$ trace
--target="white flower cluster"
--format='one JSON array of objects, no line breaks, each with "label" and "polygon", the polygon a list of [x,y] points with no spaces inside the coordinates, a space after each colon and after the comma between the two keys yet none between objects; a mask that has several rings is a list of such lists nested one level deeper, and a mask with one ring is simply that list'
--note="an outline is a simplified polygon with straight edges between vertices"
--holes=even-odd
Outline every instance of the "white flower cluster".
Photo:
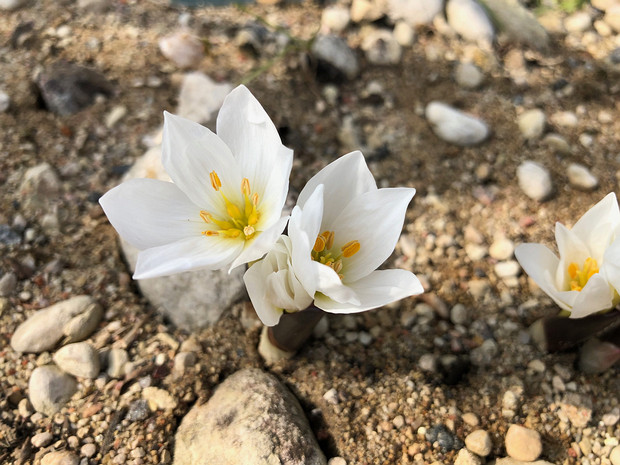
[{"label": "white flower cluster", "polygon": [[[163,164],[173,183],[149,179],[135,179],[121,184],[104,195],[100,202],[109,220],[123,238],[140,250],[134,278],[138,279],[169,275],[190,270],[231,268],[251,262],[244,278],[252,303],[264,324],[270,326],[277,324],[282,313],[300,311],[312,304],[328,312],[349,313],[365,311],[424,291],[414,273],[401,269],[377,270],[393,251],[402,229],[407,207],[416,191],[410,188],[378,188],[361,152],[353,152],[328,165],[311,179],[301,192],[290,217],[282,217],[282,209],[286,200],[293,155],[291,150],[283,146],[274,125],[260,104],[244,86],[239,86],[227,96],[218,116],[216,134],[196,123],[165,112],[162,152]],[[282,234],[288,222],[288,236]]]}]

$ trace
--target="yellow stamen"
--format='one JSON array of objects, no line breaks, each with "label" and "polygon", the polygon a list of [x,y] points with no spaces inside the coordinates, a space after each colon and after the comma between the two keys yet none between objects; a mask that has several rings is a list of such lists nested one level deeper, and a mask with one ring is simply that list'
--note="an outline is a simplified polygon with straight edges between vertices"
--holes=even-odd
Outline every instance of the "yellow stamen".
[{"label": "yellow stamen", "polygon": [[251,198],[252,198],[252,203],[254,207],[257,207],[258,205],[259,198],[258,193],[254,193]]},{"label": "yellow stamen", "polygon": [[202,234],[206,236],[219,236],[219,232],[217,231],[208,230],[206,231],[202,231]]},{"label": "yellow stamen", "polygon": [[325,248],[326,242],[325,238],[321,235],[318,235],[316,239],[313,249],[313,251],[318,253],[322,252]]},{"label": "yellow stamen", "polygon": [[243,178],[241,186],[241,189],[242,193],[246,196],[250,196],[251,191],[250,190],[250,186],[248,178]]},{"label": "yellow stamen", "polygon": [[204,211],[200,211],[200,216],[202,220],[206,223],[210,223],[212,220],[212,215],[209,213],[203,210]]},{"label": "yellow stamen", "polygon": [[599,268],[596,260],[590,257],[588,257],[584,262],[583,267],[580,269],[576,262],[570,263],[567,269],[568,274],[571,279],[569,283],[570,290],[574,290],[581,291],[593,275],[599,272]]},{"label": "yellow stamen", "polygon": [[354,255],[359,251],[361,247],[360,243],[356,240],[354,240],[345,244],[341,249],[343,253],[343,257],[348,258]]},{"label": "yellow stamen", "polygon": [[215,191],[219,191],[222,185],[220,180],[219,177],[215,171],[210,172],[210,178],[212,186],[213,187]]},{"label": "yellow stamen", "polygon": [[333,247],[334,239],[335,234],[334,231],[326,231],[322,234],[325,238],[326,242],[326,247],[328,250],[332,248]]},{"label": "yellow stamen", "polygon": [[250,238],[255,232],[255,230],[253,226],[249,225],[244,227],[243,232],[246,237],[246,238]]}]

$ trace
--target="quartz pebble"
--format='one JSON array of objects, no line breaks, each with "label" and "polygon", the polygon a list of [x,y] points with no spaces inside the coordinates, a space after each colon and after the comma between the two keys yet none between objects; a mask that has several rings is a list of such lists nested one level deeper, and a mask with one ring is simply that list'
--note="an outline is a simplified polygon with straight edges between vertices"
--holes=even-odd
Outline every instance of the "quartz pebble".
[{"label": "quartz pebble", "polygon": [[472,452],[480,456],[485,457],[491,453],[492,447],[492,443],[490,435],[487,431],[480,429],[474,431],[468,435],[465,439],[465,444],[468,449]]},{"label": "quartz pebble", "polygon": [[487,138],[489,134],[489,130],[486,124],[482,120],[466,114],[444,103],[433,101],[426,106],[425,114],[427,119],[431,124],[436,135],[447,142],[460,146],[466,146],[479,144]]},{"label": "quartz pebble", "polygon": [[508,429],[505,439],[506,450],[509,456],[515,459],[530,462],[536,460],[542,452],[542,444],[539,432],[514,424]]},{"label": "quartz pebble", "polygon": [[518,262],[514,260],[507,260],[509,261],[498,262],[494,267],[495,274],[500,278],[508,278],[516,276],[520,273],[521,268]]},{"label": "quartz pebble", "polygon": [[531,109],[521,114],[518,119],[518,126],[523,136],[527,139],[539,139],[543,133],[545,127],[546,119],[544,112],[539,109]]},{"label": "quartz pebble", "polygon": [[347,27],[351,20],[351,16],[348,9],[341,6],[334,5],[325,8],[322,13],[321,19],[322,29],[327,33],[331,32],[338,33],[343,31]]},{"label": "quartz pebble", "polygon": [[598,179],[590,172],[588,168],[580,164],[572,163],[568,166],[567,173],[569,181],[572,186],[585,191],[590,191],[595,189],[598,185]]},{"label": "quartz pebble", "polygon": [[393,32],[394,39],[403,47],[407,47],[412,45],[415,39],[415,31],[412,26],[404,21],[398,21],[395,26]]},{"label": "quartz pebble", "polygon": [[517,169],[518,185],[527,196],[534,200],[542,201],[549,197],[552,191],[551,177],[547,169],[539,163],[531,161],[524,161]]}]

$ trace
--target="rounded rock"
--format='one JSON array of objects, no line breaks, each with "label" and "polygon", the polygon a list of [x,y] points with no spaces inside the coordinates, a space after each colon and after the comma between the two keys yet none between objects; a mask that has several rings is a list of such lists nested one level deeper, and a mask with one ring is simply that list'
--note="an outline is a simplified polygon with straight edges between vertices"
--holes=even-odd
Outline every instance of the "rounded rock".
[{"label": "rounded rock", "polygon": [[492,449],[492,443],[490,435],[487,431],[480,429],[474,431],[468,435],[465,439],[465,443],[467,448],[472,452],[480,456],[485,457],[491,453]]},{"label": "rounded rock", "polygon": [[376,65],[391,65],[398,64],[401,58],[402,52],[401,46],[395,38],[393,32],[386,29],[378,29],[369,33],[362,42],[361,47],[364,51],[369,63]]},{"label": "rounded rock", "polygon": [[75,379],[71,376],[62,372],[59,368],[54,365],[46,365],[37,368],[33,371],[29,381],[29,395],[30,401],[36,411],[44,414],[50,416],[60,410],[77,390],[77,384]]},{"label": "rounded rock", "polygon": [[347,465],[347,463],[345,459],[341,457],[333,457],[328,460],[327,465]]},{"label": "rounded rock", "polygon": [[538,432],[519,425],[513,424],[508,429],[505,439],[505,443],[507,454],[511,457],[518,460],[529,462],[536,460],[540,455],[542,451],[542,444],[540,436]]},{"label": "rounded rock", "polygon": [[524,161],[517,169],[518,185],[527,196],[534,200],[542,201],[549,197],[552,191],[552,184],[550,175],[547,169],[539,163],[531,161]]},{"label": "rounded rock", "polygon": [[464,62],[458,64],[455,70],[455,80],[459,86],[465,89],[473,89],[478,88],[484,79],[484,75],[478,67],[472,63],[468,62]]},{"label": "rounded rock", "polygon": [[593,191],[598,185],[598,179],[590,172],[588,168],[580,164],[572,163],[568,166],[567,173],[570,184],[575,188],[586,191]]},{"label": "rounded rock", "polygon": [[181,68],[189,68],[198,64],[204,55],[204,46],[200,39],[185,31],[177,31],[170,35],[164,37],[160,39],[158,44],[162,54]]},{"label": "rounded rock", "polygon": [[4,113],[5,112],[9,109],[11,101],[9,95],[5,92],[0,90],[0,113]]},{"label": "rounded rock", "polygon": [[453,465],[481,465],[482,463],[481,459],[476,455],[469,450],[464,448],[459,451]]},{"label": "rounded rock", "polygon": [[497,260],[506,260],[512,257],[514,252],[515,246],[513,242],[506,238],[502,237],[497,239],[493,242],[489,248],[489,255],[493,258]]},{"label": "rounded rock", "polygon": [[531,109],[521,114],[518,118],[518,125],[521,132],[524,137],[531,140],[540,138],[544,131],[546,122],[546,117],[543,111],[539,109]]},{"label": "rounded rock", "polygon": [[491,22],[484,10],[478,3],[473,0],[449,0],[446,6],[446,14],[449,25],[461,36],[466,40],[476,42],[487,44],[492,44],[495,33]]},{"label": "rounded rock", "polygon": [[404,21],[400,21],[396,23],[393,31],[393,35],[395,39],[401,46],[406,47],[411,46],[415,39],[415,31],[413,27]]},{"label": "rounded rock", "polygon": [[426,106],[425,113],[427,119],[431,124],[436,135],[445,141],[460,146],[469,146],[478,144],[485,140],[489,134],[489,130],[486,124],[482,120],[466,114],[444,103],[433,101]]},{"label": "rounded rock", "polygon": [[47,454],[41,459],[41,465],[79,465],[79,459],[74,453],[70,451],[65,450],[63,451],[54,451]]},{"label": "rounded rock", "polygon": [[78,377],[93,379],[99,374],[100,366],[100,361],[98,352],[93,346],[86,342],[80,342],[66,345],[60,349],[54,354],[53,359],[60,369],[69,374]]},{"label": "rounded rock", "polygon": [[620,465],[620,446],[615,446],[612,450],[610,454],[609,458],[612,464],[613,465]]},{"label": "rounded rock", "polygon": [[324,9],[322,13],[321,20],[322,29],[326,30],[328,32],[338,33],[343,31],[349,24],[351,20],[351,16],[348,10],[341,6],[331,6]]},{"label": "rounded rock", "polygon": [[35,435],[31,438],[31,443],[34,447],[38,448],[45,447],[51,443],[53,439],[53,435],[49,432],[45,432],[39,433]]},{"label": "rounded rock", "polygon": [[442,11],[444,2],[443,0],[387,0],[388,17],[394,21],[403,20],[413,27],[425,24],[430,24],[437,15]]},{"label": "rounded rock", "polygon": [[314,40],[311,51],[315,58],[328,64],[349,79],[355,78],[360,73],[359,64],[356,55],[344,40],[339,37],[332,35],[320,35]]}]

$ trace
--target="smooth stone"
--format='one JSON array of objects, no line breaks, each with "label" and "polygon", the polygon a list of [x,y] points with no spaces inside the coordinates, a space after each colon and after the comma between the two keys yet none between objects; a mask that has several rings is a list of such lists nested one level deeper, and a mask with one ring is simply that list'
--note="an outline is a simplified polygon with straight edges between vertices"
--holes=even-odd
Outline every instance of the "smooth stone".
[{"label": "smooth stone", "polygon": [[27,3],[27,0],[0,0],[0,10],[7,10],[9,11],[14,10],[19,8]]},{"label": "smooth stone", "polygon": [[389,18],[393,21],[401,20],[413,27],[425,24],[430,24],[437,15],[443,10],[444,0],[387,0],[387,9]]},{"label": "smooth stone", "polygon": [[24,174],[19,190],[22,205],[22,209],[30,215],[41,214],[52,208],[54,201],[60,196],[61,188],[60,180],[54,169],[48,163],[44,162],[28,169]]},{"label": "smooth stone", "polygon": [[4,113],[8,110],[10,106],[11,100],[9,96],[6,92],[0,90],[0,113]]},{"label": "smooth stone", "polygon": [[322,13],[321,19],[322,31],[329,34],[330,32],[337,33],[344,31],[351,21],[351,16],[349,10],[345,7],[334,5],[325,8]]},{"label": "smooth stone", "polygon": [[589,14],[585,11],[579,11],[572,14],[564,19],[564,26],[567,31],[571,33],[581,33],[589,29],[592,25],[592,20]]},{"label": "smooth stone", "polygon": [[177,115],[201,124],[206,124],[212,121],[216,113],[221,107],[226,96],[232,91],[233,87],[230,83],[217,83],[201,72],[192,72],[184,75],[181,85],[178,100]]},{"label": "smooth stone", "polygon": [[79,458],[77,455],[70,451],[65,450],[63,451],[55,451],[47,453],[41,460],[40,465],[77,465],[80,463]]},{"label": "smooth stone", "polygon": [[620,446],[615,446],[612,450],[610,454],[609,459],[611,461],[612,465],[620,465]]},{"label": "smooth stone", "polygon": [[339,37],[332,35],[319,35],[313,42],[311,50],[313,56],[318,60],[326,64],[349,79],[354,79],[360,72],[359,64],[355,54],[345,41]]},{"label": "smooth stone", "polygon": [[18,280],[16,276],[13,272],[9,272],[4,274],[0,280],[0,297],[8,297],[13,294],[16,288]]},{"label": "smooth stone", "polygon": [[204,46],[201,40],[186,30],[180,30],[161,38],[158,42],[159,48],[161,52],[165,57],[173,62],[180,68],[190,68],[198,65],[204,56]]},{"label": "smooth stone", "polygon": [[467,323],[469,319],[469,312],[466,306],[462,304],[458,303],[451,308],[450,313],[450,321],[456,325],[463,325]]},{"label": "smooth stone", "polygon": [[565,127],[569,128],[574,127],[578,124],[579,121],[577,116],[574,112],[568,111],[561,111],[553,114],[550,118],[552,123],[558,126]]},{"label": "smooth stone", "polygon": [[481,459],[475,454],[471,452],[468,449],[464,448],[458,451],[458,453],[454,462],[454,465],[481,465],[482,463]]},{"label": "smooth stone", "polygon": [[519,0],[479,0],[482,5],[490,12],[501,33],[505,35],[510,41],[527,45],[540,50],[544,50],[548,49],[550,40],[547,32],[532,12],[521,4]]},{"label": "smooth stone", "polygon": [[540,138],[544,132],[546,121],[546,117],[543,111],[539,109],[530,109],[518,116],[518,125],[521,132],[524,137],[531,140]]},{"label": "smooth stone", "polygon": [[461,36],[468,41],[486,44],[492,44],[495,34],[493,26],[489,18],[483,8],[475,0],[448,0],[446,7],[446,14],[449,25]]},{"label": "smooth stone", "polygon": [[620,33],[620,3],[610,6],[606,11],[605,15],[603,19],[616,33]]},{"label": "smooth stone", "polygon": [[475,89],[480,86],[484,78],[482,71],[475,65],[469,62],[460,62],[455,69],[455,80],[460,87],[466,89]]},{"label": "smooth stone", "polygon": [[612,6],[619,3],[618,0],[591,0],[591,5],[595,8],[602,11],[605,11]]},{"label": "smooth stone", "polygon": [[539,460],[528,462],[515,459],[510,457],[500,458],[496,459],[495,465],[556,465],[552,463],[544,460]]},{"label": "smooth stone", "polygon": [[567,173],[569,181],[572,186],[585,191],[590,191],[595,189],[598,185],[598,179],[590,172],[588,168],[580,164],[572,163],[568,166]]},{"label": "smooth stone", "polygon": [[[600,340],[596,338],[591,338],[580,348],[578,366],[580,371],[587,374],[596,374],[601,373],[607,370],[620,360],[620,348],[616,345],[610,342]],[[605,416],[603,420],[605,423]]]},{"label": "smooth stone", "polygon": [[29,399],[35,410],[50,417],[62,408],[77,390],[77,381],[71,376],[62,372],[59,368],[54,365],[46,365],[35,368],[32,373],[29,382]]},{"label": "smooth stone", "polygon": [[544,137],[543,142],[556,153],[563,155],[567,155],[571,153],[571,149],[569,144],[564,137],[558,134],[554,133],[550,133]]},{"label": "smooth stone", "polygon": [[183,419],[177,431],[175,438],[174,465],[216,464],[221,465],[269,465],[276,463],[283,465],[326,465],[326,460],[316,441],[299,403],[289,390],[272,375],[257,369],[244,369],[233,374],[220,385],[207,403],[192,408]]},{"label": "smooth stone", "polygon": [[31,438],[31,443],[34,447],[38,448],[45,447],[51,443],[53,439],[53,435],[49,432],[45,432],[39,433],[35,435]]},{"label": "smooth stone", "polygon": [[[244,267],[238,267],[229,274],[227,269],[214,271],[208,270],[201,270],[176,274],[171,276],[137,280],[141,292],[157,310],[177,327],[193,331],[199,328],[210,326],[218,321],[222,314],[245,295],[245,286],[243,282]],[[166,181],[170,180],[163,167],[161,160],[161,147],[157,146],[152,148],[136,161],[124,178],[124,181],[135,178],[152,178]],[[139,250],[121,239],[121,247],[132,272],[135,270]]]},{"label": "smooth stone", "polygon": [[484,457],[488,456],[492,450],[492,443],[490,435],[486,430],[479,429],[474,431],[465,437],[465,444],[468,449],[475,454]]},{"label": "smooth stone", "polygon": [[512,257],[514,252],[515,247],[514,242],[504,237],[500,237],[493,242],[489,248],[489,255],[493,258],[497,260],[506,260]]},{"label": "smooth stone", "polygon": [[91,296],[77,296],[38,311],[31,316],[17,328],[11,339],[11,347],[18,352],[28,352],[37,353],[53,349],[64,336],[71,342],[79,341],[89,336],[96,328],[103,315],[103,310]]},{"label": "smooth stone", "polygon": [[347,461],[344,458],[340,457],[333,457],[328,460],[327,465],[347,465]]},{"label": "smooth stone", "polygon": [[393,35],[395,40],[403,47],[407,47],[411,46],[414,42],[415,38],[415,31],[413,27],[404,21],[399,21],[394,25]]},{"label": "smooth stone", "polygon": [[90,106],[94,103],[97,96],[112,97],[114,93],[114,87],[102,74],[95,70],[64,61],[59,61],[44,68],[36,78],[36,82],[41,92],[42,97],[48,110],[60,116],[66,116],[74,114]]},{"label": "smooth stone", "polygon": [[519,425],[513,424],[508,429],[505,439],[505,443],[507,454],[511,457],[518,460],[529,462],[536,460],[540,455],[542,451],[542,444],[540,434],[536,431]]},{"label": "smooth stone", "polygon": [[121,378],[125,373],[125,366],[129,360],[129,356],[126,350],[118,348],[112,348],[107,355],[107,368],[106,373],[112,378]]},{"label": "smooth stone", "polygon": [[356,23],[363,21],[374,21],[379,19],[384,15],[385,9],[385,0],[353,0],[351,4],[350,13],[351,20]]},{"label": "smooth stone", "polygon": [[370,32],[362,41],[361,48],[364,52],[369,63],[376,65],[393,65],[399,63],[402,55],[402,50],[400,45],[393,35],[392,31],[385,29],[377,29]]},{"label": "smooth stone", "polygon": [[77,377],[93,379],[99,374],[100,366],[99,354],[95,348],[90,344],[86,342],[79,342],[66,345],[58,350],[53,356],[54,361],[62,371]]},{"label": "smooth stone", "polygon": [[469,146],[478,144],[485,140],[489,134],[489,130],[486,124],[482,120],[466,114],[444,103],[433,101],[426,106],[425,114],[427,119],[431,124],[433,130],[438,137],[447,142],[460,146]]},{"label": "smooth stone", "polygon": [[537,162],[529,161],[524,161],[517,169],[518,184],[522,191],[529,197],[534,200],[542,201],[549,197],[552,191],[552,184],[550,175],[547,169]]}]

